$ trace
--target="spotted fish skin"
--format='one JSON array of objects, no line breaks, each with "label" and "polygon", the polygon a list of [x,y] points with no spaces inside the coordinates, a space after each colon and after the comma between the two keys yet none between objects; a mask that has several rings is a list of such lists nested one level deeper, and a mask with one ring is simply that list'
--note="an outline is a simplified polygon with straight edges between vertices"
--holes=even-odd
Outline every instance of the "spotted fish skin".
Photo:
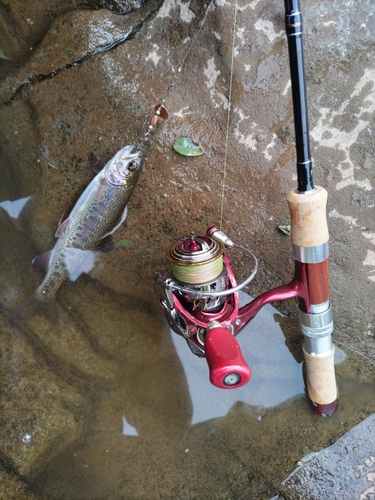
[{"label": "spotted fish skin", "polygon": [[127,204],[136,185],[143,166],[145,153],[137,151],[133,153],[134,145],[124,147],[118,152],[93,179],[82,194],[72,210],[69,216],[56,230],[57,241],[53,249],[35,258],[33,263],[46,270],[46,277],[33,295],[37,302],[47,302],[53,300],[58,290],[63,283],[70,279],[74,281],[82,271],[87,269],[86,261],[94,256],[104,238],[116,231],[125,220]]}]

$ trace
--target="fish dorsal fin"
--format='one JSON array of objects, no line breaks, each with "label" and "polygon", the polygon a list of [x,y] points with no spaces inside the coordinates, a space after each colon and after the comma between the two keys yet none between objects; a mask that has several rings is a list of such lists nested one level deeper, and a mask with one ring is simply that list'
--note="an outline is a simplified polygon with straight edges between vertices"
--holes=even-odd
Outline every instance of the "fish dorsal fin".
[{"label": "fish dorsal fin", "polygon": [[57,238],[62,236],[66,234],[68,227],[70,219],[69,217],[63,221],[58,227],[56,231],[55,236]]},{"label": "fish dorsal fin", "polygon": [[98,156],[93,153],[90,153],[89,158],[89,164],[91,169],[97,174],[104,168],[105,164],[105,162],[98,157]]},{"label": "fish dorsal fin", "polygon": [[49,250],[35,257],[32,261],[32,265],[33,265],[37,268],[47,273],[49,268],[52,252],[52,250]]}]

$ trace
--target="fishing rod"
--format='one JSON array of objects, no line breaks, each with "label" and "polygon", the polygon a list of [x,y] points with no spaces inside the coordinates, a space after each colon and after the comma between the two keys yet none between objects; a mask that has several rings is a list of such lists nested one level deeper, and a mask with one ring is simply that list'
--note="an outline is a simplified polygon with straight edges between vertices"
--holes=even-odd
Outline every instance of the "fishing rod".
[{"label": "fishing rod", "polygon": [[[286,196],[291,218],[291,236],[295,260],[295,274],[291,282],[263,293],[244,306],[240,307],[239,291],[251,282],[258,270],[258,260],[251,251],[233,242],[216,226],[209,227],[204,236],[184,236],[167,250],[167,257],[170,263],[172,276],[168,278],[159,276],[160,294],[160,304],[165,312],[171,328],[186,339],[188,346],[195,355],[207,358],[211,384],[224,389],[231,389],[242,386],[251,380],[251,370],[243,356],[236,336],[255,316],[263,306],[269,303],[294,298],[298,298],[300,324],[303,335],[304,375],[307,394],[316,413],[325,416],[332,415],[338,409],[338,395],[334,367],[334,348],[331,338],[333,327],[331,304],[328,297],[328,231],[325,212],[327,193],[323,188],[313,185],[308,126],[308,117],[302,41],[302,18],[298,0],[285,0],[285,22],[289,54],[295,129],[298,186]],[[251,272],[241,284],[237,285],[226,249],[235,249],[247,255],[253,263]]]},{"label": "fishing rod", "polygon": [[306,268],[309,304],[300,299],[299,304],[301,329],[304,336],[303,349],[306,369],[305,376],[308,395],[316,408],[317,412],[334,413],[338,406],[338,394],[334,366],[334,348],[331,337],[333,329],[332,308],[329,299],[329,250],[328,243],[329,237],[326,214],[327,192],[321,186],[314,187],[310,151],[308,119],[303,47],[303,23],[299,0],[285,0],[285,24],[288,46],[294,116],[298,187],[287,195],[287,201],[291,217],[291,236],[296,264]]}]

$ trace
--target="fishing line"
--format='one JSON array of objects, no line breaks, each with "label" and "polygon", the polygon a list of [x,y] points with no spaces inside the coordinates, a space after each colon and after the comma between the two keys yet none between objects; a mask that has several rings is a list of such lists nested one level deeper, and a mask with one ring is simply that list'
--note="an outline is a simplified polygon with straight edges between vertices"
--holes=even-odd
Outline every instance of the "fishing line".
[{"label": "fishing line", "polygon": [[197,32],[194,36],[194,38],[183,59],[178,69],[177,70],[178,73],[180,73],[187,57],[192,49],[204,26],[206,20],[209,12],[210,11],[213,4],[213,0],[211,0],[207,8],[204,16],[200,26]]},{"label": "fishing line", "polygon": [[210,1],[206,10],[203,18],[197,31],[194,36],[192,41],[189,46],[180,64],[175,71],[172,67],[172,72],[174,79],[167,89],[167,92],[163,99],[161,99],[160,104],[155,107],[155,113],[150,119],[146,121],[145,130],[141,139],[138,144],[136,149],[139,150],[143,147],[149,138],[151,133],[156,125],[159,117],[166,119],[168,118],[168,112],[164,105],[168,97],[171,92],[175,87],[178,80],[181,74],[183,67],[188,56],[195,44],[205,24],[208,15],[215,0],[210,0]]},{"label": "fishing line", "polygon": [[224,205],[225,189],[226,185],[227,167],[227,161],[228,149],[229,135],[230,117],[232,98],[232,88],[233,74],[234,62],[235,40],[235,34],[237,19],[237,0],[235,0],[232,42],[231,61],[230,76],[228,98],[228,105],[227,118],[226,129],[225,150],[223,172],[223,176],[221,194],[221,202],[219,224],[220,229],[222,229],[223,219]]},{"label": "fishing line", "polygon": [[[168,112],[164,105],[170,93],[175,87],[180,76],[186,60],[198,39],[205,24],[208,15],[215,0],[211,0],[206,10],[199,27],[181,61],[176,71],[172,70],[174,79],[167,89],[167,93],[155,108],[155,114],[146,122],[144,133],[136,149],[141,150],[148,140],[158,121],[159,117],[166,119],[169,117]],[[237,20],[238,1],[235,0],[234,8],[233,28],[231,50],[231,60],[228,99],[228,105],[226,125],[225,150],[224,158],[223,175],[221,190],[221,196],[219,224],[221,230],[223,223],[224,205],[227,173],[227,164],[230,122],[230,118],[232,98],[233,74],[235,50],[235,35]]]}]

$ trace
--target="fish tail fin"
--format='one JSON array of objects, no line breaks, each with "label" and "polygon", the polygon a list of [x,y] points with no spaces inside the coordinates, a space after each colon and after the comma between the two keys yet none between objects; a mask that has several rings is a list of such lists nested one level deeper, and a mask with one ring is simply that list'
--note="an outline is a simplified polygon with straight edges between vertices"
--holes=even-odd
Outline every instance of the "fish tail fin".
[{"label": "fish tail fin", "polygon": [[35,293],[29,297],[14,311],[9,315],[8,320],[13,323],[24,322],[36,315],[42,315],[46,317],[49,321],[55,325],[58,324],[58,316],[56,304],[54,300],[42,300],[39,294]]}]

